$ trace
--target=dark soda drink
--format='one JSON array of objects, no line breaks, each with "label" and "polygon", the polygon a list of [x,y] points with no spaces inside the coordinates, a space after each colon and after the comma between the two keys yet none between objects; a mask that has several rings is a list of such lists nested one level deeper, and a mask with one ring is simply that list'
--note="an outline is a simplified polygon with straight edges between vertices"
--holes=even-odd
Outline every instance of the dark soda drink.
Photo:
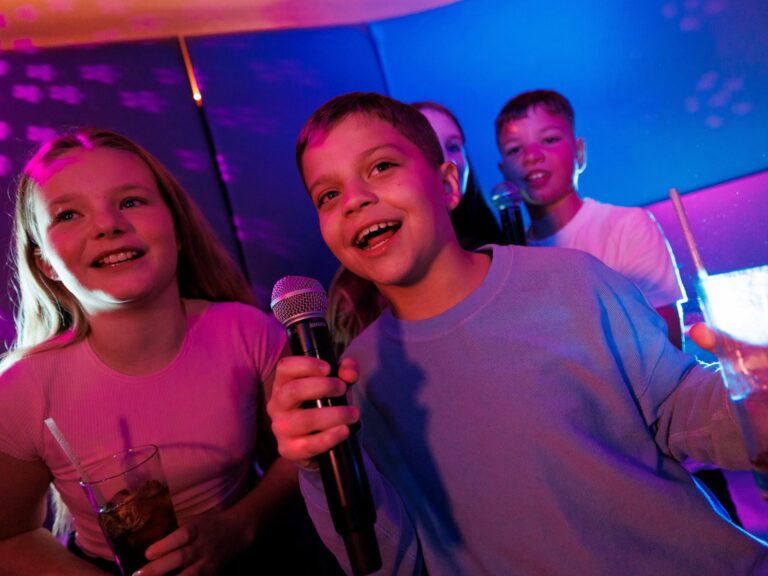
[{"label": "dark soda drink", "polygon": [[107,538],[123,574],[129,576],[148,562],[145,556],[146,549],[152,544],[166,536],[178,528],[167,484],[156,480],[149,480],[136,491],[122,490],[113,496],[98,512],[99,523]]}]

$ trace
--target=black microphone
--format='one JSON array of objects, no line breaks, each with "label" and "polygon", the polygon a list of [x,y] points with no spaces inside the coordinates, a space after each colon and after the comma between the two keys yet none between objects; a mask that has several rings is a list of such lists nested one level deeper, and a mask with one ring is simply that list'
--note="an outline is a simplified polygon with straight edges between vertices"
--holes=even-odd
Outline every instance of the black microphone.
[{"label": "black microphone", "polygon": [[519,189],[515,185],[508,181],[504,181],[494,187],[491,200],[494,205],[499,211],[502,227],[507,245],[526,245],[525,235],[521,210],[520,207],[520,196]]},{"label": "black microphone", "polygon": [[[355,430],[351,429],[350,437],[327,452],[317,457],[325,492],[335,529],[343,537],[348,557],[355,575],[369,574],[381,568],[382,563],[374,528],[376,513],[371,492]],[[289,342],[294,355],[312,356],[330,363],[332,376],[338,376],[338,364],[325,316],[328,307],[326,294],[321,284],[315,279],[298,276],[286,276],[278,281],[273,288],[271,306],[275,316],[286,328]],[[306,407],[325,407],[347,405],[345,396],[330,398],[322,398],[306,403]]]}]

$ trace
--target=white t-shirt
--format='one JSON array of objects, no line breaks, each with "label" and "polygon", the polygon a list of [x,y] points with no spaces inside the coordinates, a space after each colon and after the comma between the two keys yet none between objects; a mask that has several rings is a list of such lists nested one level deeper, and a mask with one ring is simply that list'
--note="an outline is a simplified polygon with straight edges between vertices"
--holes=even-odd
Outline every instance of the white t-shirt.
[{"label": "white t-shirt", "polygon": [[599,202],[585,197],[583,204],[571,221],[553,235],[543,239],[527,239],[529,246],[557,246],[582,250],[595,256],[608,266],[629,278],[638,286],[652,305],[657,308],[686,299],[672,251],[660,227],[651,213],[639,207],[623,207]]}]

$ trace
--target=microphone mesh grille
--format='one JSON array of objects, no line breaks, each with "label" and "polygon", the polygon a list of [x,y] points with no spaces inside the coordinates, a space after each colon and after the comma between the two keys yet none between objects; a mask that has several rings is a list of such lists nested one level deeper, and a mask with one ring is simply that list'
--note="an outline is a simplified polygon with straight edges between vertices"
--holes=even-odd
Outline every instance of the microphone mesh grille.
[{"label": "microphone mesh grille", "polygon": [[319,281],[313,278],[298,276],[286,276],[278,281],[274,286],[272,293],[271,307],[275,316],[282,324],[286,326],[299,319],[309,317],[325,317],[328,306],[326,293]]},{"label": "microphone mesh grille", "polygon": [[493,188],[491,200],[495,208],[502,210],[512,207],[520,201],[520,196],[519,189],[513,183],[504,181]]}]

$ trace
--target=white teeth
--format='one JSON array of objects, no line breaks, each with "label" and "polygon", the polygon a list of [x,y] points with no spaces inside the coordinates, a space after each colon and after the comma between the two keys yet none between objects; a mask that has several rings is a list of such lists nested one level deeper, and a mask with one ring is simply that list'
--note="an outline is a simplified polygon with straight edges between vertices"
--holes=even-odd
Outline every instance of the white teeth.
[{"label": "white teeth", "polygon": [[135,251],[123,251],[115,254],[111,254],[99,260],[98,263],[99,265],[104,266],[114,265],[122,262],[130,260],[134,258],[139,254]]},{"label": "white teeth", "polygon": [[392,221],[385,222],[374,224],[364,229],[356,236],[355,240],[355,244],[360,244],[365,238],[367,236],[381,229],[397,225],[398,222]]},{"label": "white teeth", "polygon": [[542,178],[546,175],[545,174],[544,172],[536,172],[529,174],[526,178],[526,180],[537,180]]}]

